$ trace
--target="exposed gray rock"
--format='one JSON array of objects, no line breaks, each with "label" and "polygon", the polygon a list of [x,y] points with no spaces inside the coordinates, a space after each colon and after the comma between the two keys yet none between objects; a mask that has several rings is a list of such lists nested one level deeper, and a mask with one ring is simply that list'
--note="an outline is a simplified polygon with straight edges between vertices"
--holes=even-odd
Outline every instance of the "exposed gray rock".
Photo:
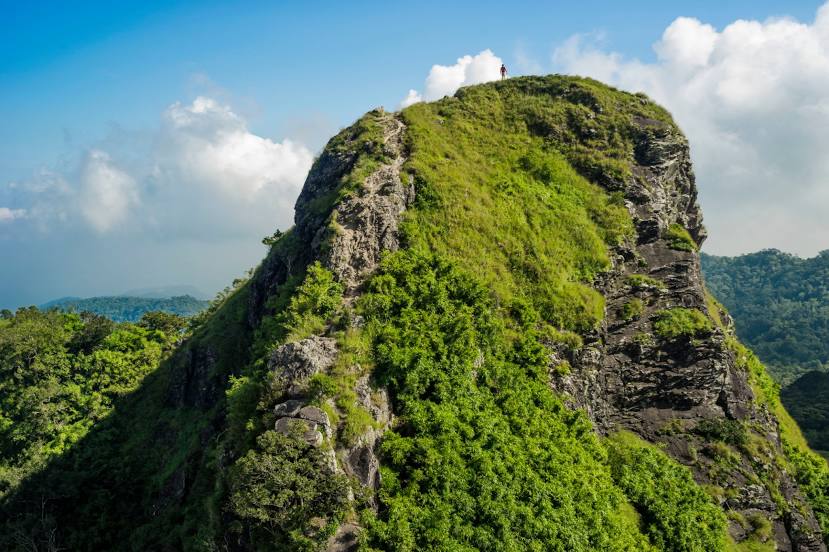
[{"label": "exposed gray rock", "polygon": [[323,436],[320,431],[320,427],[317,423],[299,418],[284,417],[278,419],[275,424],[275,430],[285,435],[290,435],[297,424],[301,424],[303,433],[302,437],[308,444],[317,447],[323,443]]},{"label": "exposed gray rock", "polygon": [[282,345],[272,353],[268,363],[268,368],[273,374],[275,385],[290,396],[297,396],[303,393],[311,376],[328,369],[334,363],[337,353],[336,339],[317,336]]},{"label": "exposed gray rock", "polygon": [[[295,232],[307,246],[304,253],[308,260],[319,259],[345,287],[346,302],[350,303],[359,295],[362,284],[376,268],[382,253],[398,249],[398,226],[404,211],[414,198],[413,182],[401,182],[400,169],[405,161],[403,138],[405,126],[397,116],[379,110],[371,114],[384,129],[384,148],[387,161],[371,173],[357,192],[339,202],[330,214],[316,210],[313,206],[336,191],[343,176],[351,170],[356,156],[348,153],[348,147],[336,154],[328,149],[315,163],[297,202]],[[319,408],[304,405],[308,379],[316,373],[324,372],[332,366],[337,354],[335,340],[317,336],[281,347],[272,354],[269,363],[277,388],[293,399],[275,406],[276,430],[286,433],[294,422],[306,424],[305,439],[317,447],[323,442],[323,433],[332,438],[336,428],[331,427],[328,416]],[[370,413],[376,423],[351,444],[336,443],[337,451],[330,451],[331,470],[345,472],[373,491],[380,487],[379,461],[374,451],[378,441],[393,419],[386,390],[372,390],[367,375],[359,378],[355,388],[358,404]],[[270,255],[252,287],[251,313],[260,312],[265,299],[278,285],[267,279],[285,280],[292,264],[300,261]],[[359,525],[344,522],[328,543],[328,550],[356,550]],[[352,313],[351,325],[359,328],[364,323],[361,317]]]},{"label": "exposed gray rock", "polygon": [[336,532],[327,543],[326,552],[352,552],[358,550],[359,546],[358,538],[361,528],[354,523],[346,522],[339,527]]},{"label": "exposed gray rock", "polygon": [[[385,389],[372,390],[368,376],[364,376],[358,379],[355,388],[359,405],[368,411],[379,429],[371,428],[358,438],[354,444],[343,448],[340,452],[343,470],[347,475],[355,477],[361,485],[374,491],[380,488],[380,463],[375,453],[376,445],[385,430],[390,426],[393,418],[388,395]],[[369,500],[376,508],[376,503],[373,497]]]},{"label": "exposed gray rock", "polygon": [[326,436],[330,438],[332,435],[331,425],[327,414],[319,408],[310,406],[307,406],[300,409],[296,417],[314,423],[325,432]]},{"label": "exposed gray rock", "polygon": [[[724,327],[693,339],[663,340],[653,335],[652,319],[657,312],[676,307],[693,308],[715,316],[722,313],[709,311],[697,252],[672,250],[664,237],[667,229],[674,223],[686,228],[698,244],[706,237],[697,201],[687,142],[683,136],[663,123],[639,119],[640,130],[632,170],[634,177],[621,188],[638,231],[637,243],[617,248],[612,270],[598,279],[595,285],[606,297],[606,318],[599,332],[586,336],[584,348],[578,351],[554,351],[551,355],[551,380],[554,387],[564,393],[573,408],[583,408],[602,434],[624,427],[652,442],[662,442],[670,455],[691,468],[698,482],[736,491],[726,507],[746,517],[759,514],[771,520],[777,549],[824,551],[815,518],[790,475],[768,458],[752,458],[736,449],[732,450],[740,465],[727,470],[715,469],[718,454],[693,429],[700,420],[737,420],[755,428],[762,428],[763,436],[779,453],[783,453],[776,422],[771,414],[757,404],[746,373],[739,368],[727,341],[731,332],[729,318],[724,319]],[[624,320],[619,311],[633,298],[643,301],[644,311],[638,318]],[[629,274],[643,274],[661,281],[665,286],[629,286],[627,280]],[[759,481],[769,481],[783,494],[791,507],[781,511],[770,490]],[[737,542],[748,537],[751,531],[732,519],[729,530]],[[558,376],[552,368],[565,357],[573,367],[568,375]]]},{"label": "exposed gray rock", "polygon": [[296,417],[300,410],[304,405],[303,401],[299,400],[290,400],[277,404],[274,408],[274,415],[281,417]]},{"label": "exposed gray rock", "polygon": [[[404,184],[400,177],[400,169],[405,161],[403,153],[402,138],[405,127],[401,120],[389,113],[380,120],[385,127],[384,138],[385,148],[392,159],[390,163],[381,166],[366,178],[358,193],[345,199],[336,206],[332,215],[336,230],[328,248],[323,252],[323,264],[333,272],[346,289],[346,296],[352,296],[359,286],[376,267],[383,251],[395,251],[398,247],[398,225],[407,206],[415,196],[412,182]],[[315,237],[315,246],[319,247],[319,242],[327,237],[322,228]]]}]

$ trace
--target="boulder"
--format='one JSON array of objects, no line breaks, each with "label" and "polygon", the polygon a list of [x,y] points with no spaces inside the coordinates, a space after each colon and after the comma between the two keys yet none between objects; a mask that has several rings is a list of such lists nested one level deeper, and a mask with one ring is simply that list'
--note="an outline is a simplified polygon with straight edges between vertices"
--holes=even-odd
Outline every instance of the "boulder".
[{"label": "boulder", "polygon": [[305,339],[280,346],[271,355],[267,366],[273,374],[274,384],[290,396],[296,397],[302,394],[307,388],[308,381],[313,375],[326,370],[332,366],[336,358],[337,352],[336,340],[315,335]]}]

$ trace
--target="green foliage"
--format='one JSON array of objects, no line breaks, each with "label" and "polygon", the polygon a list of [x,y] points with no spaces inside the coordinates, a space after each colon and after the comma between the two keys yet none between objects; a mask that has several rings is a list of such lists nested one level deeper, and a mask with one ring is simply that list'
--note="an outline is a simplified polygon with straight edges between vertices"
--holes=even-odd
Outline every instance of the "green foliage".
[{"label": "green foliage", "polygon": [[150,311],[143,314],[139,320],[138,325],[152,331],[159,331],[169,336],[181,335],[185,330],[187,326],[187,320],[182,316],[174,313],[161,311]]},{"label": "green foliage", "polygon": [[286,309],[277,315],[278,324],[282,328],[280,341],[286,342],[299,340],[323,331],[326,323],[340,308],[342,300],[343,286],[334,280],[333,274],[317,262],[308,267],[304,281],[293,293]]},{"label": "green foliage", "polygon": [[812,258],[804,259],[775,250],[766,250],[737,257],[718,257],[702,254],[701,259],[707,286],[734,318],[736,331],[741,340],[751,347],[769,369],[773,377],[783,385],[787,385],[806,372],[814,370],[829,371],[829,251]]},{"label": "green foliage", "polygon": [[669,247],[676,250],[687,251],[697,251],[698,246],[686,229],[677,223],[672,223],[663,236],[668,242]]},{"label": "green foliage", "polygon": [[258,437],[257,446],[236,462],[229,475],[229,512],[246,523],[237,525],[237,531],[246,533],[255,550],[278,550],[287,547],[292,550],[316,551],[336,527],[347,506],[348,479],[344,476],[330,472],[324,451],[304,443],[302,436],[302,423],[297,423],[294,433],[286,436],[274,431],[267,431]]},{"label": "green foliage", "polygon": [[695,429],[696,433],[709,440],[721,441],[727,444],[737,446],[743,446],[747,444],[748,440],[748,434],[744,424],[737,420],[727,419],[707,419],[699,422]]},{"label": "green foliage", "polygon": [[645,306],[643,301],[638,298],[634,298],[624,304],[619,311],[619,316],[625,321],[630,321],[639,318],[644,311]]},{"label": "green foliage", "polygon": [[660,290],[668,289],[664,282],[646,275],[638,274],[632,274],[627,277],[626,282],[627,284],[635,289],[641,289],[654,288]]},{"label": "green foliage", "polygon": [[[413,178],[417,191],[415,207],[408,212],[402,229],[407,246],[429,248],[479,275],[501,300],[502,305],[511,305],[516,297],[532,306],[553,327],[579,331],[590,330],[603,318],[604,298],[589,285],[596,274],[609,267],[607,248],[633,236],[633,226],[626,208],[619,200],[585,178],[584,173],[573,167],[574,158],[594,157],[596,164],[585,162],[579,166],[606,166],[599,159],[611,154],[620,162],[633,159],[633,124],[630,117],[644,106],[636,99],[584,79],[549,77],[519,79],[463,89],[453,98],[414,105],[404,110],[409,158],[403,169]],[[591,112],[599,132],[596,138],[582,136],[567,117],[575,100],[595,107]]]},{"label": "green foliage", "polygon": [[70,298],[53,301],[42,306],[43,309],[56,309],[68,312],[82,312],[86,311],[101,315],[118,322],[137,322],[146,312],[161,311],[186,317],[195,315],[207,308],[210,302],[197,299],[188,295],[169,298],[152,298],[123,296],[107,297],[95,297],[83,299],[75,298]]},{"label": "green foliage", "polygon": [[613,479],[624,491],[630,501],[639,513],[644,531],[657,550],[669,550],[677,552],[708,552],[725,549],[725,535],[726,521],[724,513],[694,481],[689,469],[677,463],[656,447],[627,432],[619,432],[606,440]]},{"label": "green foliage", "polygon": [[0,497],[55,455],[62,454],[86,435],[92,425],[109,414],[116,399],[136,389],[145,376],[156,368],[165,351],[170,350],[178,336],[175,332],[168,335],[163,330],[128,323],[116,324],[106,318],[89,313],[67,314],[56,311],[44,312],[32,307],[19,310],[0,327]]},{"label": "green foliage", "polygon": [[779,385],[773,381],[756,355],[736,340],[732,339],[727,343],[735,354],[738,366],[748,373],[750,383],[758,402],[766,407],[778,419],[785,458],[780,460],[788,465],[817,518],[824,536],[824,540],[829,545],[829,467],[826,460],[810,449],[797,424],[782,405],[779,395]]},{"label": "green foliage", "polygon": [[648,544],[621,509],[625,499],[614,486],[604,462],[605,454],[583,414],[568,410],[551,392],[547,383],[547,353],[531,329],[515,342],[508,340],[503,322],[496,314],[489,289],[452,263],[427,254],[409,250],[386,257],[360,303],[374,347],[376,364],[375,377],[390,390],[399,424],[385,436],[381,450],[383,483],[378,497],[381,505],[379,518],[365,512],[368,545],[386,550],[640,550]]},{"label": "green foliage", "polygon": [[262,239],[262,243],[268,247],[274,246],[285,234],[281,230],[277,229],[274,233]]},{"label": "green foliage", "polygon": [[654,317],[653,326],[655,334],[663,339],[671,340],[681,338],[691,338],[698,337],[710,333],[713,328],[711,321],[700,310],[679,307],[659,311]]},{"label": "green foliage", "polygon": [[829,373],[813,371],[805,374],[783,389],[781,393],[781,399],[787,410],[799,425],[812,448],[825,454],[829,451]]}]

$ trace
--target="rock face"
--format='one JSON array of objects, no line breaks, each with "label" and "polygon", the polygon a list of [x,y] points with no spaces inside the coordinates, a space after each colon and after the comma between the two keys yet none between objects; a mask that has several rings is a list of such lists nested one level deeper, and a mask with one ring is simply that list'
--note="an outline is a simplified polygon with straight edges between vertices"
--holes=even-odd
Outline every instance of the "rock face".
[{"label": "rock face", "polygon": [[[622,189],[638,231],[637,243],[617,249],[613,269],[595,284],[606,298],[606,318],[601,328],[585,339],[585,347],[578,351],[553,355],[554,364],[567,355],[573,370],[565,377],[552,376],[552,386],[568,395],[572,407],[584,409],[602,434],[624,427],[652,442],[664,443],[670,455],[691,468],[698,482],[722,488],[726,509],[740,513],[744,520],[758,515],[773,522],[773,536],[779,550],[825,550],[816,520],[789,474],[769,461],[734,450],[727,452],[735,465],[726,470],[716,469],[723,453],[700,436],[700,423],[734,421],[752,428],[779,451],[781,446],[776,420],[757,404],[745,370],[741,369],[727,341],[733,335],[728,318],[706,299],[698,252],[674,249],[667,233],[672,224],[684,227],[699,245],[705,239],[686,139],[667,125],[652,120],[640,120],[632,179]],[[699,310],[714,317],[726,318],[722,326],[693,337],[663,339],[654,335],[652,322],[659,312],[678,307]],[[730,532],[738,542],[750,535],[743,523],[731,521]],[[783,513],[772,496],[779,490],[792,508]],[[626,306],[635,300],[642,312],[632,316]]]},{"label": "rock face", "polygon": [[296,229],[303,242],[309,244],[315,256],[346,286],[346,296],[353,296],[358,286],[376,267],[382,251],[398,249],[397,229],[404,210],[414,198],[414,188],[412,182],[402,183],[399,171],[405,161],[402,140],[406,125],[394,115],[377,110],[370,113],[382,129],[382,156],[385,160],[365,178],[357,189],[336,204],[330,216],[331,222],[315,213],[314,206],[337,192],[343,174],[352,169],[355,161],[353,154],[326,151],[317,162],[308,177],[296,205]]},{"label": "rock face", "polygon": [[312,337],[280,346],[272,353],[267,366],[273,373],[276,384],[290,396],[295,396],[300,394],[306,389],[308,381],[313,375],[324,371],[334,363],[337,355],[337,348],[335,339],[317,336]]},{"label": "rock face", "polygon": [[353,295],[359,286],[376,267],[382,251],[394,251],[398,249],[397,229],[403,212],[414,196],[413,183],[404,186],[400,177],[400,169],[405,159],[402,153],[402,135],[405,127],[401,121],[393,117],[388,117],[384,134],[384,147],[393,161],[383,165],[366,178],[360,193],[346,199],[336,206],[334,214],[335,234],[330,247],[323,256],[323,264],[329,268],[346,287],[346,296]]},{"label": "rock face", "polygon": [[[334,204],[329,214],[316,207],[340,192],[344,177],[352,171],[361,152],[356,147],[326,148],[310,172],[297,203],[295,232],[303,248],[291,255],[269,255],[251,286],[249,317],[252,326],[262,315],[265,301],[296,267],[318,259],[344,287],[346,304],[351,304],[359,295],[362,284],[376,268],[384,251],[398,250],[398,227],[406,208],[414,198],[414,184],[401,182],[400,170],[405,160],[403,141],[405,126],[396,115],[377,110],[368,114],[382,131],[382,162],[372,169],[354,190]],[[314,447],[326,447],[326,441],[335,443],[331,455],[331,469],[355,478],[363,486],[375,490],[380,486],[379,462],[374,447],[393,419],[386,390],[372,388],[367,375],[358,378],[354,391],[360,406],[371,415],[373,425],[350,442],[335,440],[337,430],[322,409],[308,405],[308,381],[313,375],[328,372],[338,356],[336,340],[322,335],[315,336],[280,346],[271,355],[268,362],[274,385],[287,399],[275,406],[276,430],[288,435],[297,424],[302,424],[303,438]],[[328,543],[328,551],[356,550],[360,526],[348,521],[342,525]],[[347,136],[343,139],[348,144],[354,137]],[[359,373],[360,366],[348,368]],[[327,406],[336,411],[333,401]]]}]

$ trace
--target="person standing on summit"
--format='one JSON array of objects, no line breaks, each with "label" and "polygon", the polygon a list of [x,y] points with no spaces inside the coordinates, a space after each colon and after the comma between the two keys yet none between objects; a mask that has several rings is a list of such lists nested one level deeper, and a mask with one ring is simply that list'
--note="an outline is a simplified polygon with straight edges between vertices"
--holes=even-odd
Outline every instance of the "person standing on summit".
[{"label": "person standing on summit", "polygon": [[505,65],[505,64],[502,63],[500,70],[501,80],[504,80],[507,76],[507,69]]}]

